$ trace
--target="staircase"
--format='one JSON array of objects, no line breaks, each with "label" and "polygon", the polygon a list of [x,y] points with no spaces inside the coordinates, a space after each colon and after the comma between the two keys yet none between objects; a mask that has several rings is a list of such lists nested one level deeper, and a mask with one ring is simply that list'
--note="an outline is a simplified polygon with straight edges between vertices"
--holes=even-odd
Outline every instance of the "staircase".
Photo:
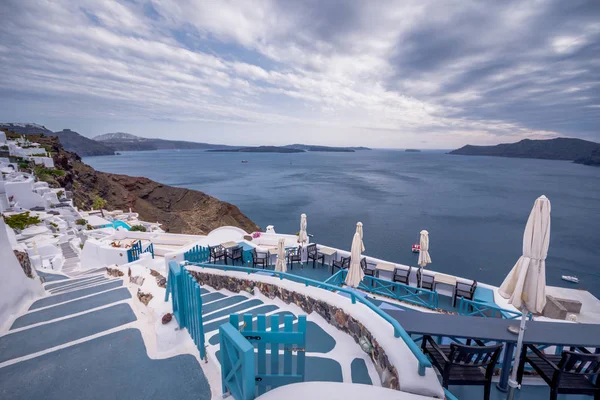
[{"label": "staircase", "polygon": [[64,260],[64,265],[63,263],[62,271],[68,275],[72,275],[79,267],[79,263],[80,261],[78,253],[72,248],[69,242],[65,242],[60,244],[60,245]]},{"label": "staircase", "polygon": [[196,358],[191,355],[182,355],[165,359],[155,360],[148,357],[137,318],[131,306],[132,298],[122,279],[110,278],[101,273],[83,273],[79,278],[69,278],[60,274],[39,273],[47,280],[44,285],[46,296],[35,301],[26,312],[17,318],[7,332],[0,334],[0,399],[102,399],[106,398],[139,399],[157,398],[196,399],[207,400],[211,398],[210,387]]}]

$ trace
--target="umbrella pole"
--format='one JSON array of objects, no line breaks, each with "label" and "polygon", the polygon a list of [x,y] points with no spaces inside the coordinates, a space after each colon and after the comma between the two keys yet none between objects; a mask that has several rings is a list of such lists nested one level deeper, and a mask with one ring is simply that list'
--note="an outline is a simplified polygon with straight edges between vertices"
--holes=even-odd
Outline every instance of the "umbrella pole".
[{"label": "umbrella pole", "polygon": [[527,317],[528,312],[525,306],[522,309],[522,314],[516,349],[515,359],[510,379],[508,380],[509,392],[508,390],[507,400],[513,400],[514,398],[516,389],[520,389],[520,386],[517,381],[517,373],[519,365],[521,355],[522,351],[525,328]]}]

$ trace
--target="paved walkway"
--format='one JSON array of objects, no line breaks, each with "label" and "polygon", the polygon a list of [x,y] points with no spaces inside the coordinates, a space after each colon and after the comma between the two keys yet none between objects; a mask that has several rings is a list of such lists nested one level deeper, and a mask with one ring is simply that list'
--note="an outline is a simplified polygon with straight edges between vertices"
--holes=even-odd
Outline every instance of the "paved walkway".
[{"label": "paved walkway", "polygon": [[38,272],[46,279],[45,287],[47,296],[34,302],[26,313],[16,319],[8,332],[0,336],[0,399],[178,399],[211,399],[210,387],[196,358],[191,355],[183,355],[161,360],[153,360],[148,357],[141,333],[137,328],[137,319],[130,305],[131,297],[122,280],[109,278],[102,274],[89,274],[70,279],[63,275]]}]

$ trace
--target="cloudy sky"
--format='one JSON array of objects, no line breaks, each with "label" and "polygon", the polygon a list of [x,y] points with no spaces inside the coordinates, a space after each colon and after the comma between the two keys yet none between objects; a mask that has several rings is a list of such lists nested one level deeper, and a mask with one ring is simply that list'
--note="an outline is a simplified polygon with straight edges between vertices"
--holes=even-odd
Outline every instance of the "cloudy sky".
[{"label": "cloudy sky", "polygon": [[294,142],[385,147],[451,148],[466,144],[492,144],[530,138],[569,136],[600,141],[600,1],[389,1],[331,0],[287,1],[250,0],[230,1],[154,0],[90,1],[1,0],[0,5],[0,122],[39,122],[54,130],[70,127],[89,137],[108,132],[123,131],[149,137],[160,137],[233,144],[285,144]]}]

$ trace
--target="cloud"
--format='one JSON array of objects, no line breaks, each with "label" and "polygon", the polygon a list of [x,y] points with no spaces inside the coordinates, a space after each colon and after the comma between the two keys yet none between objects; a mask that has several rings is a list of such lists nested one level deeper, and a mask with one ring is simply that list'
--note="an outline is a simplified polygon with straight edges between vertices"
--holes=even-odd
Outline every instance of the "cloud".
[{"label": "cloud", "polygon": [[[4,21],[0,28],[0,61],[4,67],[0,80],[1,119],[14,119],[14,112],[33,121],[55,120],[68,127],[70,118],[79,122],[89,135],[104,133],[99,123],[137,125],[139,134],[165,135],[163,127],[155,128],[157,119],[181,128],[168,133],[174,137],[218,142],[214,134],[226,132],[232,141],[249,140],[238,128],[244,125],[258,143],[288,143],[298,132],[319,143],[363,144],[406,148],[416,141],[436,147],[452,147],[468,143],[492,143],[534,137],[576,136],[600,140],[597,128],[600,79],[600,11],[596,2],[526,1],[491,2],[383,1],[200,1],[184,0],[124,1],[5,1],[0,6]],[[11,96],[18,98],[19,110],[11,101]],[[52,105],[43,103],[51,97]]]}]

